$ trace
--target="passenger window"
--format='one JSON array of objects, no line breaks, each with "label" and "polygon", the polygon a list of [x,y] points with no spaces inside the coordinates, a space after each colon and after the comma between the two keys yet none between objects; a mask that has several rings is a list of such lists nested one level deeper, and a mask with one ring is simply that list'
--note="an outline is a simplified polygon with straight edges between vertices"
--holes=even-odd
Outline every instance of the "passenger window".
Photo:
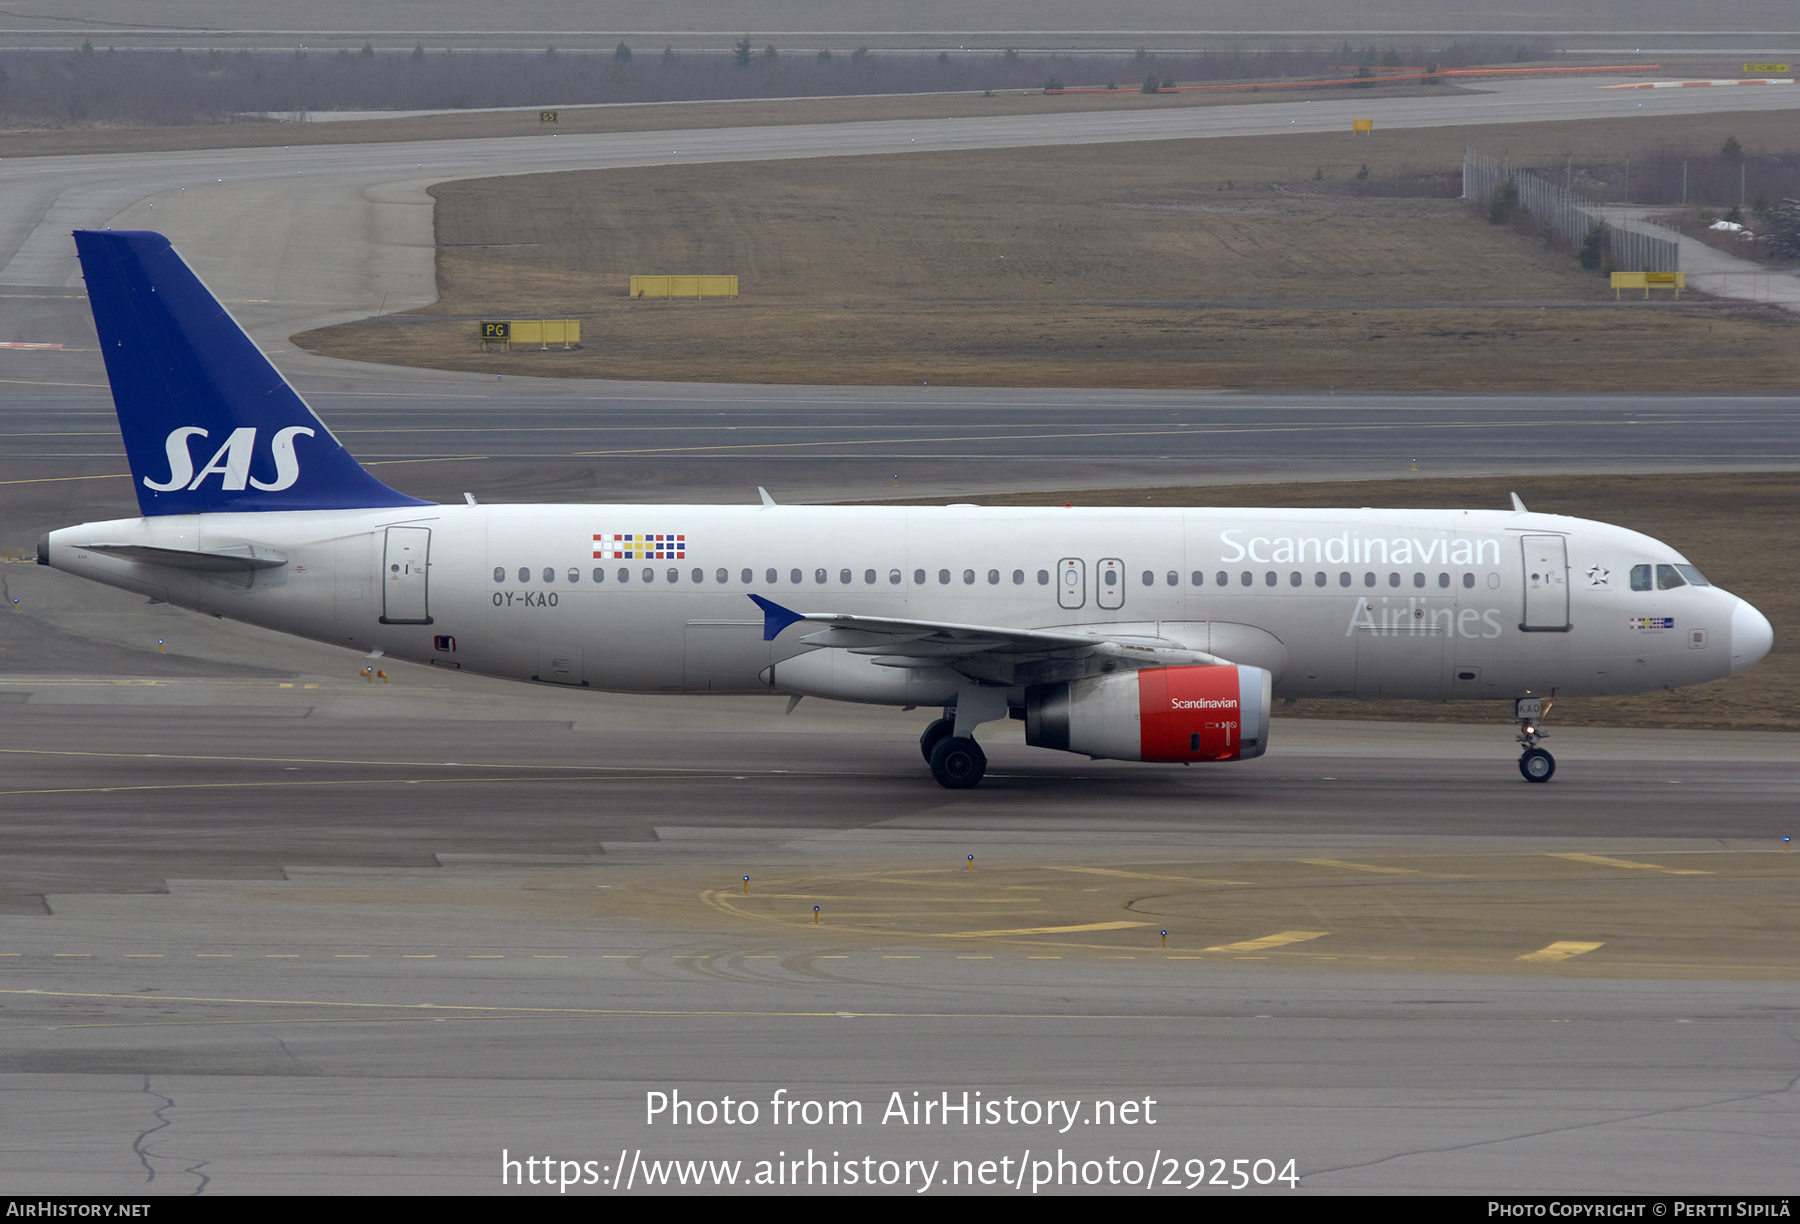
[{"label": "passenger window", "polygon": [[987,576],[988,585],[998,585],[1000,581],[1000,572],[996,569],[989,569]]},{"label": "passenger window", "polygon": [[1397,588],[1400,584],[1400,576],[1398,572],[1391,572],[1388,581],[1388,585],[1393,588]]},{"label": "passenger window", "polygon": [[1448,589],[1451,582],[1449,573],[1441,572],[1438,576],[1438,585],[1440,589]]},{"label": "passenger window", "polygon": [[602,568],[596,567],[592,573],[592,578],[595,583],[603,583],[605,575]]},{"label": "passenger window", "polygon": [[1153,571],[1142,571],[1141,580],[1143,586],[1148,587],[1154,586],[1155,578]]},{"label": "passenger window", "polygon": [[1179,586],[1179,577],[1178,573],[1174,571],[1169,571],[1166,576],[1166,584],[1171,587]]},{"label": "passenger window", "polygon": [[650,567],[645,567],[642,572],[643,581],[651,584],[654,580],[654,569]]},{"label": "passenger window", "polygon": [[1205,585],[1205,576],[1203,571],[1193,571],[1190,577],[1192,586],[1201,587]]},{"label": "passenger window", "polygon": [[922,569],[915,569],[913,580],[914,585],[924,585],[927,579],[926,571]]},{"label": "passenger window", "polygon": [[899,585],[902,581],[903,575],[899,569],[891,569],[889,573],[888,580],[891,585]]},{"label": "passenger window", "polygon": [[846,568],[840,570],[839,580],[840,584],[847,585],[851,583],[852,579],[852,571]]},{"label": "passenger window", "polygon": [[1240,581],[1242,586],[1249,587],[1253,585],[1254,578],[1252,573],[1248,571],[1243,571],[1240,576]]},{"label": "passenger window", "polygon": [[728,570],[721,568],[716,571],[715,578],[717,583],[722,584],[728,583],[729,579],[729,575]]},{"label": "passenger window", "polygon": [[1463,575],[1462,584],[1465,589],[1472,589],[1475,584],[1475,578],[1473,573],[1467,572]]},{"label": "passenger window", "polygon": [[553,568],[549,567],[545,567],[543,571],[543,579],[546,584],[553,583],[555,579],[555,572]]},{"label": "passenger window", "polygon": [[1216,584],[1222,587],[1228,585],[1228,574],[1224,571],[1218,571],[1215,576]]},{"label": "passenger window", "polygon": [[1290,573],[1290,586],[1297,588],[1302,585],[1302,574],[1298,571]]},{"label": "passenger window", "polygon": [[790,583],[794,585],[799,585],[803,580],[802,570],[795,568],[790,571]]},{"label": "passenger window", "polygon": [[1023,585],[1025,580],[1025,575],[1024,570],[1016,569],[1012,573],[1012,581],[1014,585]]},{"label": "passenger window", "polygon": [[1673,565],[1665,564],[1656,565],[1657,586],[1658,590],[1666,590],[1673,589],[1687,585],[1686,580],[1678,573]]},{"label": "passenger window", "polygon": [[493,579],[496,584],[503,583],[505,579],[505,571],[503,567],[495,567],[493,574]]},{"label": "passenger window", "polygon": [[741,571],[740,582],[747,586],[753,582],[753,570],[746,568]]},{"label": "passenger window", "polygon": [[530,582],[530,570],[526,567],[521,567],[518,572],[518,579],[521,584]]},{"label": "passenger window", "polygon": [[1347,588],[1352,585],[1352,575],[1348,572],[1341,572],[1339,578],[1339,583],[1340,587]]},{"label": "passenger window", "polygon": [[946,585],[950,583],[951,579],[951,574],[949,570],[945,569],[941,569],[938,573],[938,580],[941,585]]},{"label": "passenger window", "polygon": [[765,583],[773,585],[778,582],[778,571],[772,568],[765,570]]},{"label": "passenger window", "polygon": [[1277,586],[1278,578],[1277,572],[1270,571],[1265,573],[1265,585],[1269,587]]},{"label": "passenger window", "polygon": [[1371,588],[1375,586],[1377,581],[1376,574],[1372,572],[1366,572],[1364,578],[1364,583],[1365,587]]},{"label": "passenger window", "polygon": [[674,568],[669,568],[666,573],[667,581],[673,584],[678,583],[679,579],[679,571]]},{"label": "passenger window", "polygon": [[866,569],[864,575],[864,581],[866,585],[872,585],[876,583],[877,579],[877,572],[873,569]]},{"label": "passenger window", "polygon": [[628,568],[624,567],[619,567],[617,574],[617,579],[622,584],[629,582],[630,572]]},{"label": "passenger window", "polygon": [[975,571],[971,569],[966,569],[963,573],[963,582],[967,585],[972,585],[976,578]]},{"label": "passenger window", "polygon": [[[694,583],[699,584],[704,583],[704,571],[699,568],[694,568],[691,573],[691,578]],[[725,581],[726,575],[725,571],[720,570],[718,575],[721,582]]]},{"label": "passenger window", "polygon": [[1413,576],[1413,584],[1416,589],[1425,587],[1425,575],[1421,572],[1416,572]]},{"label": "passenger window", "polygon": [[580,573],[578,569],[572,568],[568,570],[568,581],[572,584],[579,583]]},{"label": "passenger window", "polygon": [[1653,589],[1653,567],[1648,564],[1633,565],[1630,574],[1630,588],[1634,591],[1648,591]]},{"label": "passenger window", "polygon": [[1050,580],[1049,571],[1041,569],[1037,573],[1037,583],[1040,585],[1048,585]]},{"label": "passenger window", "polygon": [[827,570],[818,567],[815,571],[815,580],[816,584],[824,584],[827,580]]},{"label": "passenger window", "polygon": [[1314,583],[1315,587],[1324,588],[1327,583],[1327,576],[1323,571],[1315,573]]}]

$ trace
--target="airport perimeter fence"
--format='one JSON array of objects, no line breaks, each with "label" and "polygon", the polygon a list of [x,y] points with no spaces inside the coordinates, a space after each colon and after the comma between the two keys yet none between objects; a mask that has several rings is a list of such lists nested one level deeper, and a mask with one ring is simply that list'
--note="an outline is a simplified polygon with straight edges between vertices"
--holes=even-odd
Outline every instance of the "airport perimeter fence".
[{"label": "airport perimeter fence", "polygon": [[1679,272],[1679,244],[1672,230],[1666,239],[1648,231],[1662,227],[1648,219],[1633,220],[1629,226],[1606,219],[1604,205],[1557,186],[1530,172],[1515,169],[1503,159],[1486,157],[1471,149],[1464,152],[1463,199],[1486,203],[1510,180],[1518,193],[1518,204],[1555,233],[1579,249],[1589,232],[1598,226],[1616,271]]}]

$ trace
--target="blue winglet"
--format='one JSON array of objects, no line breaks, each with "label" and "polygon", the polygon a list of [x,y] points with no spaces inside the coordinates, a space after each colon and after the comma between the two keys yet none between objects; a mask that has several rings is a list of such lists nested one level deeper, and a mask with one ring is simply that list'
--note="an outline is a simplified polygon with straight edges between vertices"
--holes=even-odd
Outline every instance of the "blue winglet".
[{"label": "blue winglet", "polygon": [[769,600],[751,593],[748,597],[764,612],[764,641],[772,641],[784,630],[791,625],[805,620],[804,616]]}]

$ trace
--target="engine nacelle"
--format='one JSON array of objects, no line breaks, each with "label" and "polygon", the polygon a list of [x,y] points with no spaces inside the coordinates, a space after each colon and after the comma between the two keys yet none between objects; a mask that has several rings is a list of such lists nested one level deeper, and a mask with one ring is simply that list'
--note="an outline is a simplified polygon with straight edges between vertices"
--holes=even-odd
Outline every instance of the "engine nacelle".
[{"label": "engine nacelle", "polygon": [[1264,668],[1243,665],[1157,668],[1115,673],[1082,680],[1033,686],[1026,689],[1026,742],[1031,745],[1114,759],[1171,762],[1242,760],[1261,756],[1266,749],[1271,705],[1272,677]]}]

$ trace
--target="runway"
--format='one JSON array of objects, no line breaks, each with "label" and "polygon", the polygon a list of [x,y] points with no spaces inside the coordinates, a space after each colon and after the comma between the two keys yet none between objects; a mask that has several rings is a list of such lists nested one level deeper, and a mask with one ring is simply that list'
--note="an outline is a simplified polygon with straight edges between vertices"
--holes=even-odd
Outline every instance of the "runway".
[{"label": "runway", "polygon": [[[344,680],[6,678],[7,917],[0,917],[0,1083],[33,1132],[8,1141],[31,1193],[502,1192],[502,1151],[596,1164],[586,1192],[663,1192],[678,1160],[721,1161],[700,1181],[791,1158],[937,1164],[941,1194],[960,1160],[1025,1162],[1041,1192],[1122,1189],[1128,1182],[1054,1183],[1055,1161],[1179,1161],[1163,1192],[1233,1192],[1191,1179],[1193,1159],[1271,1160],[1307,1191],[1781,1193],[1800,1125],[1791,1094],[1794,958],[1780,922],[1799,862],[1783,848],[1800,761],[1793,736],[1567,731],[1556,785],[1527,791],[1514,774],[1506,729],[1277,722],[1269,757],[1231,770],[1158,769],[1056,760],[995,734],[988,785],[952,796],[931,784],[910,741],[919,716],[808,703],[784,719],[776,702],[611,698],[404,672],[383,689]],[[973,1099],[1078,1102],[1079,1125],[900,1123],[891,1104]],[[759,1102],[756,1125],[679,1125],[646,1116],[651,1093]],[[861,1120],[776,1126],[770,1101],[860,1102]],[[815,1190],[859,1191],[814,1166]],[[1118,1122],[1127,1099],[1149,1114]]]},{"label": "runway", "polygon": [[[1173,392],[904,388],[749,388],[514,380],[497,387],[470,376],[402,377],[398,371],[383,390],[314,394],[311,401],[346,446],[385,480],[414,495],[455,502],[468,490],[484,501],[639,502],[754,502],[759,485],[789,503],[926,497],[960,500],[1007,491],[1242,483],[1295,479],[1370,479],[1424,476],[1791,469],[1800,464],[1800,400],[1787,396],[1269,396]],[[0,403],[0,506],[7,507],[8,545],[24,549],[51,528],[135,513],[111,403],[78,388],[53,396],[22,389]]]}]

